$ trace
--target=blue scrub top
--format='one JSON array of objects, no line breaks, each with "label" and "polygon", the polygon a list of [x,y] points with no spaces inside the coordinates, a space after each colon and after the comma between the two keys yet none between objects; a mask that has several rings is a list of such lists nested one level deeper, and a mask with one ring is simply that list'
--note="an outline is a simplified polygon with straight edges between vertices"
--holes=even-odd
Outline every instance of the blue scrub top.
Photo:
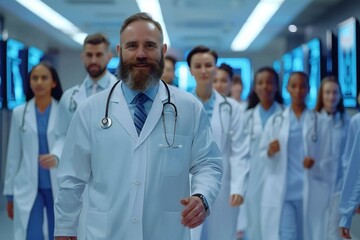
[{"label": "blue scrub top", "polygon": [[[36,117],[38,133],[39,147],[39,155],[44,154],[48,154],[49,152],[48,142],[47,137],[47,132],[48,124],[51,108],[51,103],[45,110],[42,114],[36,106]],[[38,163],[38,188],[41,189],[51,189],[50,170],[44,168],[40,166],[40,163]]]},{"label": "blue scrub top", "polygon": [[304,114],[304,111],[298,119],[292,109],[290,109],[290,125],[288,143],[288,149],[287,180],[285,200],[291,200],[289,201],[297,200],[301,200],[303,196],[303,191],[304,171],[303,162],[305,155],[304,151],[303,138]]},{"label": "blue scrub top", "polygon": [[197,99],[201,101],[207,114],[210,120],[212,117],[215,101],[215,95],[213,91],[210,97],[207,101],[203,101],[200,97],[198,97],[195,90],[192,93]]},{"label": "blue scrub top", "polygon": [[271,107],[267,110],[264,109],[260,103],[259,107],[259,111],[262,125],[263,129],[265,125],[267,120],[268,120],[270,116],[274,113],[276,109],[275,102],[274,102]]}]

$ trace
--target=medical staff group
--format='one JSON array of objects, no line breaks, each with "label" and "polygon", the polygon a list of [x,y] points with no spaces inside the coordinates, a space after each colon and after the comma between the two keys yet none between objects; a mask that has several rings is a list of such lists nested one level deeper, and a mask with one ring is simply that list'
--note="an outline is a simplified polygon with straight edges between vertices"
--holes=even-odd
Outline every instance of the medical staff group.
[{"label": "medical staff group", "polygon": [[308,109],[305,101],[310,89],[308,75],[304,72],[292,72],[286,85],[292,99],[289,106],[284,106],[280,92],[279,76],[273,68],[265,66],[256,71],[253,81],[253,88],[246,102],[239,102],[239,97],[231,97],[232,89],[233,69],[227,64],[217,65],[218,54],[204,45],[194,46],[187,56],[188,67],[196,82],[196,88],[189,94],[172,85],[174,74],[169,74],[168,68],[174,72],[174,66],[167,67],[165,81],[161,81],[168,47],[163,41],[162,26],[145,13],[136,13],[126,19],[121,27],[117,51],[120,60],[116,77],[105,68],[112,57],[107,37],[99,33],[89,35],[84,42],[81,58],[88,74],[82,83],[69,89],[63,93],[60,80],[54,67],[47,62],[41,62],[30,70],[25,104],[13,109],[7,156],[4,193],[7,199],[7,211],[9,218],[13,219],[15,240],[67,239],[198,240],[310,240],[351,238],[351,219],[356,212],[360,212],[360,114],[350,116],[344,107],[340,86],[335,76],[330,75],[322,79],[315,109]]}]

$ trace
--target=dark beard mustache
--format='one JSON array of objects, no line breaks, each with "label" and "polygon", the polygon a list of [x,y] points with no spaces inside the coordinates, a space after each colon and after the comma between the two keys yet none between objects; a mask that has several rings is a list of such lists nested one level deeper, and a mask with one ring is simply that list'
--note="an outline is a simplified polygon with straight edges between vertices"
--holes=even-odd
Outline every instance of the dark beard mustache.
[{"label": "dark beard mustache", "polygon": [[[94,78],[94,79],[99,77],[100,76],[106,71],[106,66],[105,68],[101,68],[100,66],[100,68],[97,72],[93,73],[92,74],[88,68],[86,68],[88,73],[90,76],[90,77]],[[89,67],[90,69],[90,66]]]},{"label": "dark beard mustache", "polygon": [[[139,91],[144,91],[157,84],[162,76],[164,65],[164,55],[165,54],[161,53],[161,59],[157,62],[149,61],[146,59],[137,59],[136,62],[129,62],[125,63],[121,54],[120,61],[117,70],[117,74],[124,83],[131,89]],[[148,71],[144,70],[133,70],[133,66],[137,64],[147,64],[151,67]]]}]

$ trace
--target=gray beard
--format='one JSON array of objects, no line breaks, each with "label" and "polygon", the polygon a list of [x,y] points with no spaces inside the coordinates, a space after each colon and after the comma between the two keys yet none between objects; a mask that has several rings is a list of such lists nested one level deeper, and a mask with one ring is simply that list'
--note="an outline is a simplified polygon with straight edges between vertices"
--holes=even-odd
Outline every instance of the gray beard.
[{"label": "gray beard", "polygon": [[147,76],[146,75],[141,73],[135,74],[134,75],[131,71],[130,73],[125,76],[126,77],[121,77],[121,78],[126,85],[131,89],[139,91],[144,91],[156,85],[160,80],[161,79],[154,74],[151,74]]},{"label": "gray beard", "polygon": [[160,60],[157,64],[151,64],[150,72],[144,71],[133,71],[130,64],[123,63],[122,56],[120,56],[120,61],[117,70],[117,76],[131,89],[139,91],[144,91],[158,84],[162,75],[164,66],[164,58],[163,53]]}]

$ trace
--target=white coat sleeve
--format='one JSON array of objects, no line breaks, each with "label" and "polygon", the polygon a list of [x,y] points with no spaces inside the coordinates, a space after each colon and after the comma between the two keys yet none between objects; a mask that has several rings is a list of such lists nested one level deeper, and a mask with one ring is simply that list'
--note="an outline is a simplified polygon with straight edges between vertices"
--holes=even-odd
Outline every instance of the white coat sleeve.
[{"label": "white coat sleeve", "polygon": [[237,194],[244,196],[246,191],[246,185],[247,177],[249,172],[250,164],[250,135],[245,129],[245,120],[244,111],[242,111],[239,104],[235,104],[237,105],[233,105],[233,115],[231,128],[232,132],[231,137],[231,150],[229,158],[230,162],[231,178],[230,195]]},{"label": "white coat sleeve", "polygon": [[350,228],[353,214],[355,210],[360,204],[360,130],[358,130],[352,148],[348,161],[348,165],[341,194],[340,207],[340,212],[341,218],[339,226],[341,227]]},{"label": "white coat sleeve", "polygon": [[79,111],[80,107],[75,113],[67,134],[62,155],[59,163],[58,172],[59,193],[55,202],[55,236],[76,236],[79,217],[82,206],[82,199],[81,199],[85,186],[88,182],[91,174],[91,154],[91,140],[89,126],[86,120],[91,118],[85,114],[89,114],[90,110]]},{"label": "white coat sleeve", "polygon": [[204,195],[207,200],[209,205],[211,206],[217,196],[221,186],[222,170],[223,172],[222,160],[221,153],[215,141],[214,140],[210,124],[208,117],[200,103],[194,109],[195,111],[194,116],[196,116],[194,120],[195,122],[195,134],[192,141],[191,154],[190,174],[192,174],[191,183],[191,191],[193,194],[200,193]]},{"label": "white coat sleeve", "polygon": [[18,171],[20,167],[22,156],[22,144],[21,137],[22,133],[20,127],[21,127],[22,111],[18,108],[13,111],[11,119],[11,124],[10,128],[8,145],[6,163],[5,177],[4,190],[4,195],[13,196],[14,184],[14,180]]},{"label": "white coat sleeve", "polygon": [[67,101],[69,92],[66,92],[62,97],[59,102],[58,115],[55,125],[56,127],[55,136],[56,140],[52,149],[51,150],[51,154],[55,155],[59,160],[61,158],[61,154],[64,146],[66,135],[72,119],[73,114],[69,111],[69,107]]},{"label": "white coat sleeve", "polygon": [[353,143],[354,143],[355,135],[356,134],[358,129],[359,129],[360,123],[360,113],[358,113],[351,118],[349,125],[346,143],[344,153],[342,157],[342,161],[343,169],[346,171],[348,163],[349,156],[352,149]]}]

